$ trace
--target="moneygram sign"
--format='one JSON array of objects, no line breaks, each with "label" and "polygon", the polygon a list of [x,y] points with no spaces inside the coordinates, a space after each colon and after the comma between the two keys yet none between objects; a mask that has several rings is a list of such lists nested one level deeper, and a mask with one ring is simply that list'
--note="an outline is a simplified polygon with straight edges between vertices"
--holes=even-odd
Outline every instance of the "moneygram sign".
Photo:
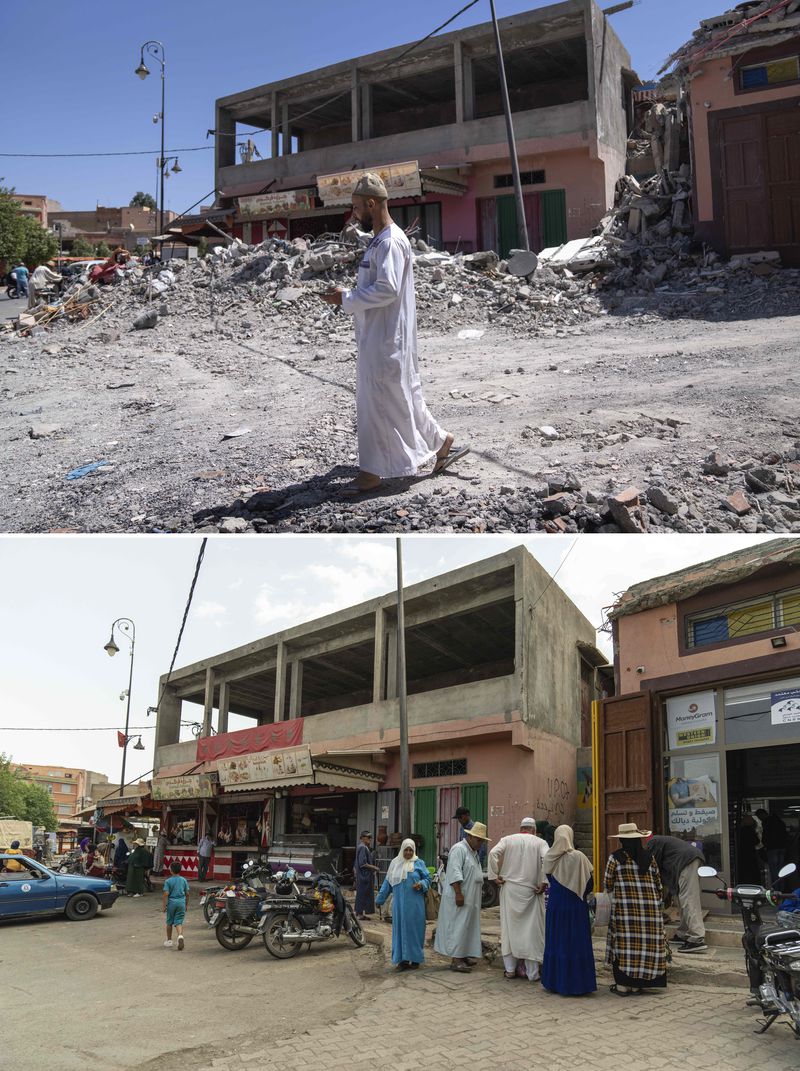
[{"label": "moneygram sign", "polygon": [[670,750],[714,744],[716,739],[715,691],[710,691],[669,698],[667,704],[668,745]]}]

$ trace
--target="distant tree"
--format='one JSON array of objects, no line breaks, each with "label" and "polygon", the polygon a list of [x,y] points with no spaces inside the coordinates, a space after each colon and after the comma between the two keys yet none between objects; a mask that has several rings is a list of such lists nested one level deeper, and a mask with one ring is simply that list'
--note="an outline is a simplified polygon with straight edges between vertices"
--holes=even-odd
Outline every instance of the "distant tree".
[{"label": "distant tree", "polygon": [[91,244],[86,239],[79,237],[73,242],[71,254],[76,257],[92,257],[94,254],[94,250]]},{"label": "distant tree", "polygon": [[24,820],[32,822],[35,827],[43,827],[48,831],[55,831],[58,827],[58,817],[50,795],[42,786],[32,783],[23,781],[21,785],[22,799],[22,813],[20,817]]},{"label": "distant tree", "polygon": [[156,210],[156,202],[152,195],[138,190],[130,201],[130,207],[137,207],[148,208],[152,210]]},{"label": "distant tree", "polygon": [[100,241],[95,247],[94,252],[97,258],[106,258],[111,254],[111,249],[105,241]]},{"label": "distant tree", "polygon": [[23,216],[19,209],[19,202],[14,198],[14,189],[0,185],[0,258],[4,258],[10,263],[17,263],[25,256],[25,242],[23,222]]},{"label": "distant tree", "polygon": [[0,752],[0,816],[22,818],[22,812],[24,805],[22,783],[16,772],[11,766],[11,758],[4,753]]},{"label": "distant tree", "polygon": [[22,222],[23,227],[24,249],[23,257],[28,267],[44,263],[56,254],[58,250],[58,241],[55,235],[42,226],[37,220],[29,216],[24,216]]}]

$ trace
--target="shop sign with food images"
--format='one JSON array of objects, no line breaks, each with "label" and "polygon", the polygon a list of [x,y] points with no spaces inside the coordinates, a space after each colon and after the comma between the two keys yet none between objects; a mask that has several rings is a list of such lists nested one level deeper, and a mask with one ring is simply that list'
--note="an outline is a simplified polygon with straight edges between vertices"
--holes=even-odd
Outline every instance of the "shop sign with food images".
[{"label": "shop sign with food images", "polygon": [[281,751],[274,750],[232,758],[218,760],[218,768],[220,783],[224,786],[232,786],[273,781],[282,781],[289,778],[310,779],[313,775],[313,769],[309,747],[300,747]]},{"label": "shop sign with food images", "polygon": [[154,780],[152,786],[152,799],[165,800],[195,799],[212,797],[214,793],[213,783],[209,774],[197,774],[159,778]]}]

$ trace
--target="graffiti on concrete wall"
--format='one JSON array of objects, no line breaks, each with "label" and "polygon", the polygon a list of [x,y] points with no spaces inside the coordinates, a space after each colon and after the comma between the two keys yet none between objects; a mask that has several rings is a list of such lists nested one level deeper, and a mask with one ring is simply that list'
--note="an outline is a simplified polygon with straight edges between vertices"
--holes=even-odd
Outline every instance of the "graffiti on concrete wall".
[{"label": "graffiti on concrete wall", "polygon": [[544,817],[549,821],[554,818],[561,819],[569,813],[569,807],[571,791],[568,782],[562,779],[547,777],[545,784],[545,792],[540,794],[536,802],[537,817]]}]

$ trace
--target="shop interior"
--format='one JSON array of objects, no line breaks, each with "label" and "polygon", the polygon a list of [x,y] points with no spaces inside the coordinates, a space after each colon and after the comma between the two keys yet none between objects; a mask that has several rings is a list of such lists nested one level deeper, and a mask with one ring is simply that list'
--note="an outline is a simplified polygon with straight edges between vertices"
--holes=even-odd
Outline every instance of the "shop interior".
[{"label": "shop interior", "polygon": [[784,889],[800,887],[800,744],[787,744],[782,746],[729,751],[726,757],[728,793],[728,824],[733,875],[736,882],[754,882],[769,887],[777,879],[777,872],[784,863],[794,862],[798,867],[798,873],[777,886]]},{"label": "shop interior", "polygon": [[351,871],[360,832],[357,828],[358,792],[343,792],[324,795],[304,796],[291,799],[287,819],[287,831],[293,835],[320,834],[327,837],[329,848],[340,854],[342,871]]}]

